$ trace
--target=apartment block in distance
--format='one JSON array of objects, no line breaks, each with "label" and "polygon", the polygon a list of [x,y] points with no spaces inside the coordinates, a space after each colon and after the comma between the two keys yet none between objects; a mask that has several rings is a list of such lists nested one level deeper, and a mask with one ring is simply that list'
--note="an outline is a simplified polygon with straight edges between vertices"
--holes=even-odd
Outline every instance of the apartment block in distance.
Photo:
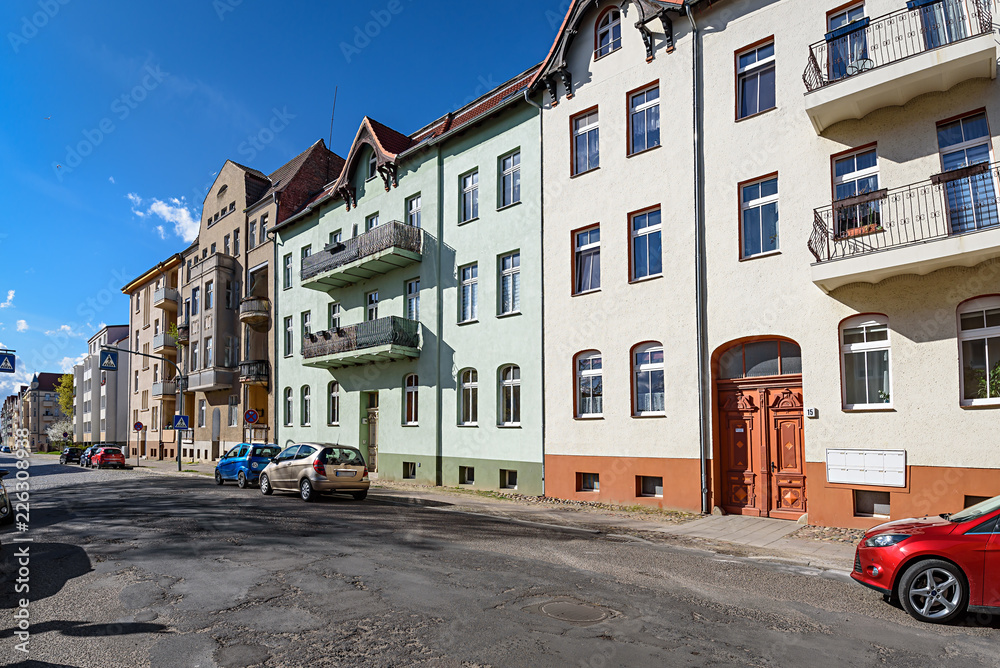
[{"label": "apartment block in distance", "polygon": [[[126,447],[133,436],[130,431],[132,425],[129,421],[128,406],[128,372],[133,362],[127,352],[130,344],[130,325],[118,325],[105,327],[88,340],[88,352],[82,362],[73,367],[74,387],[74,442],[85,447],[97,443],[110,443]],[[119,372],[100,370],[100,353],[103,346],[113,346],[119,350]]]},{"label": "apartment block in distance", "polygon": [[17,427],[28,430],[28,441],[29,449],[34,452],[48,450],[51,443],[47,430],[59,419],[65,417],[59,405],[56,387],[62,374],[42,372],[34,375],[29,386],[23,386],[19,398],[21,406],[21,424]]}]

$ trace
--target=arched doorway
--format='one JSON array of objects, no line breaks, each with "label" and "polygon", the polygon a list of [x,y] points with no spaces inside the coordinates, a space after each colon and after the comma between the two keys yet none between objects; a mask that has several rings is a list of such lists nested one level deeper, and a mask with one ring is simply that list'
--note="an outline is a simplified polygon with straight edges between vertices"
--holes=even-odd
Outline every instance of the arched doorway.
[{"label": "arched doorway", "polygon": [[771,338],[740,342],[722,347],[713,360],[716,379],[715,391],[718,422],[719,494],[720,504],[728,513],[735,514],[796,519],[806,512],[806,485],[804,463],[802,378],[800,346],[787,339]]}]

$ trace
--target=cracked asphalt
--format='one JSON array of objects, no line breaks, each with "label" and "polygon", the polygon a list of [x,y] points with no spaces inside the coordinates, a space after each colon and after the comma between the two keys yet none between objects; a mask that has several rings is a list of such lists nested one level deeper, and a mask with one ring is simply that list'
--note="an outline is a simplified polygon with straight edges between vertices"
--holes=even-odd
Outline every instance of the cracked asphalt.
[{"label": "cracked asphalt", "polygon": [[932,666],[999,666],[1000,621],[970,616],[956,626],[925,626],[840,574],[747,555],[724,554],[672,541],[648,542],[629,537],[512,523],[499,518],[334,496],[309,505],[292,496],[263,497],[256,489],[218,488],[207,479],[122,471],[93,471],[39,461],[32,465],[30,655],[14,651],[11,529],[3,529],[0,662],[44,666],[581,666]]}]

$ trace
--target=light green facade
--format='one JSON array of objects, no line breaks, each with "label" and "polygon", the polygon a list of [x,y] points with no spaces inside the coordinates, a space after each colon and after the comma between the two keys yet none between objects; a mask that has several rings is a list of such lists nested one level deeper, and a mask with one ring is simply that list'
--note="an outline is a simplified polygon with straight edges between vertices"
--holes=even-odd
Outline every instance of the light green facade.
[{"label": "light green facade", "polygon": [[[400,480],[408,467],[417,483],[459,485],[459,467],[474,468],[473,488],[501,489],[501,471],[515,471],[518,493],[542,494],[542,369],[540,112],[516,94],[486,116],[399,155],[397,185],[386,192],[381,177],[365,180],[371,147],[362,147],[349,178],[356,189],[356,205],[349,209],[342,198],[332,199],[288,226],[276,230],[276,266],[283,267],[286,255],[292,256],[292,285],[284,290],[279,270],[275,326],[279,329],[277,379],[279,445],[310,441],[357,445],[368,459],[370,393],[378,393],[377,478]],[[353,284],[324,291],[302,286],[300,270],[303,246],[321,254],[334,231],[341,231],[343,240],[365,232],[366,220],[377,212],[381,226],[392,220],[407,222],[407,202],[416,195],[421,196],[422,259]],[[378,317],[407,315],[407,283],[419,278],[419,356],[329,369],[307,366],[302,354],[301,322],[303,312],[310,312],[313,333],[328,328],[328,304],[339,301],[341,328],[365,321],[367,294],[379,292]],[[520,313],[500,316],[500,257],[516,251],[520,253]],[[520,371],[520,424],[501,425],[501,368],[516,364]],[[460,324],[459,269],[472,263],[478,264],[478,320]],[[501,159],[520,151],[520,203],[501,208]],[[478,376],[478,424],[461,425],[460,376],[465,369],[475,369]],[[460,224],[461,177],[479,170],[479,218]],[[418,374],[417,425],[405,424],[405,377]],[[339,382],[339,423],[329,425],[329,382]],[[292,317],[294,350],[284,357],[283,331],[287,317]],[[311,408],[308,425],[302,422],[302,387],[309,387]],[[286,390],[292,393],[292,421],[286,424]]]}]

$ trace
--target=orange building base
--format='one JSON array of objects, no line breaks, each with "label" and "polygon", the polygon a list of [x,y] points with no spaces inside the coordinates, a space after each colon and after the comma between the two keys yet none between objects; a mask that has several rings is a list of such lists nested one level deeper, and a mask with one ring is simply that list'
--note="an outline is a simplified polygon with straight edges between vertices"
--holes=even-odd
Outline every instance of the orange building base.
[{"label": "orange building base", "polygon": [[[581,501],[592,501],[628,505],[638,504],[661,508],[700,512],[700,462],[696,459],[679,459],[554,455],[545,455],[545,494],[550,497]],[[662,477],[662,496],[641,496],[640,476]],[[581,486],[583,473],[595,473],[599,475],[599,491],[582,491]]]}]

